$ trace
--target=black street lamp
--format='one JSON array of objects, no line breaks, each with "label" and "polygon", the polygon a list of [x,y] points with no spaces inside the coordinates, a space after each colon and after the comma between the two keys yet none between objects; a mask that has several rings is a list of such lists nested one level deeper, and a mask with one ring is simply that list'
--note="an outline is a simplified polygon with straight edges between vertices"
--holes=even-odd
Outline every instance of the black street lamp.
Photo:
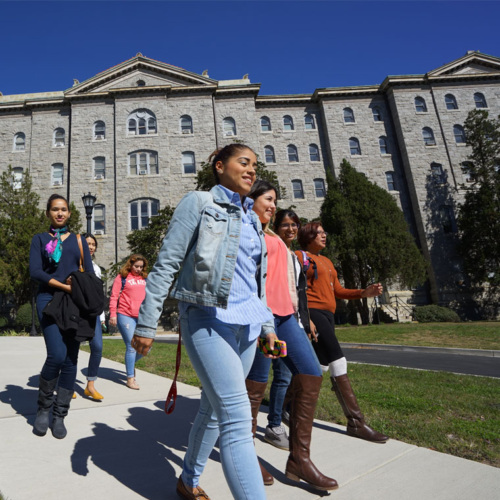
[{"label": "black street lamp", "polygon": [[90,234],[91,232],[91,223],[92,215],[94,207],[96,201],[96,197],[89,192],[87,193],[89,194],[85,194],[82,196],[82,200],[85,208],[86,213],[87,225],[87,230],[86,232]]}]

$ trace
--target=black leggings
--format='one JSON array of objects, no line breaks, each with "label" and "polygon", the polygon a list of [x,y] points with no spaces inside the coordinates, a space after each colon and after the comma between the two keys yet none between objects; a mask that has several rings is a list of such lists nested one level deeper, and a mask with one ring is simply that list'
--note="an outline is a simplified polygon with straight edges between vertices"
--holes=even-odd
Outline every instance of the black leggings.
[{"label": "black leggings", "polygon": [[321,365],[327,366],[332,362],[344,357],[341,347],[335,334],[334,314],[329,311],[311,308],[309,310],[311,319],[316,326],[318,338],[318,342],[312,342],[313,346]]}]

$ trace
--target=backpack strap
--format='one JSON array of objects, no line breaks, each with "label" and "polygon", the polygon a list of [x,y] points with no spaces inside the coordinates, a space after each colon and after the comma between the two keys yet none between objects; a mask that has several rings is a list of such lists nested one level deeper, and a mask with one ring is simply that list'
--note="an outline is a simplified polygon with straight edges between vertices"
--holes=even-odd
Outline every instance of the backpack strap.
[{"label": "backpack strap", "polygon": [[318,278],[317,266],[314,260],[308,256],[306,252],[302,250],[301,251],[303,259],[303,269],[304,273],[307,273],[307,271],[311,265],[312,262],[312,265],[314,273],[313,280]]}]

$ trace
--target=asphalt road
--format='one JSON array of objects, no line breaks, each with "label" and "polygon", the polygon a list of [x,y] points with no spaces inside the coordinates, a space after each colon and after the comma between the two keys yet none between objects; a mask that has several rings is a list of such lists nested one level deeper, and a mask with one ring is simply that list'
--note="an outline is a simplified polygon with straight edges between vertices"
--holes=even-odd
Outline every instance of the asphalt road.
[{"label": "asphalt road", "polygon": [[381,348],[372,349],[372,348],[361,347],[351,348],[343,347],[343,351],[348,361],[370,364],[405,367],[425,370],[444,371],[463,374],[493,377],[500,378],[500,357],[455,354],[451,354],[443,352],[419,352],[400,350],[385,350]]}]

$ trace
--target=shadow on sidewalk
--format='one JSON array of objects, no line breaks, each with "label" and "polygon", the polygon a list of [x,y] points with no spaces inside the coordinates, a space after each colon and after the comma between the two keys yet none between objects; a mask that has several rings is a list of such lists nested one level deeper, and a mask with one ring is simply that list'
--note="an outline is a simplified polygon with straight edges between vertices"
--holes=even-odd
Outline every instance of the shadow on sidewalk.
[{"label": "shadow on sidewalk", "polygon": [[[174,498],[178,473],[173,464],[182,469],[182,461],[187,445],[189,432],[199,406],[199,400],[178,396],[177,411],[170,415],[166,415],[163,410],[164,402],[160,401],[155,404],[157,409],[139,407],[129,408],[130,414],[126,421],[135,429],[117,429],[99,421],[93,424],[93,436],[79,440],[75,445],[71,458],[73,472],[84,477],[89,474],[88,463],[90,459],[93,464],[109,474],[128,488],[141,496],[150,500]],[[220,461],[219,453],[215,449],[211,455],[211,459]]]}]

